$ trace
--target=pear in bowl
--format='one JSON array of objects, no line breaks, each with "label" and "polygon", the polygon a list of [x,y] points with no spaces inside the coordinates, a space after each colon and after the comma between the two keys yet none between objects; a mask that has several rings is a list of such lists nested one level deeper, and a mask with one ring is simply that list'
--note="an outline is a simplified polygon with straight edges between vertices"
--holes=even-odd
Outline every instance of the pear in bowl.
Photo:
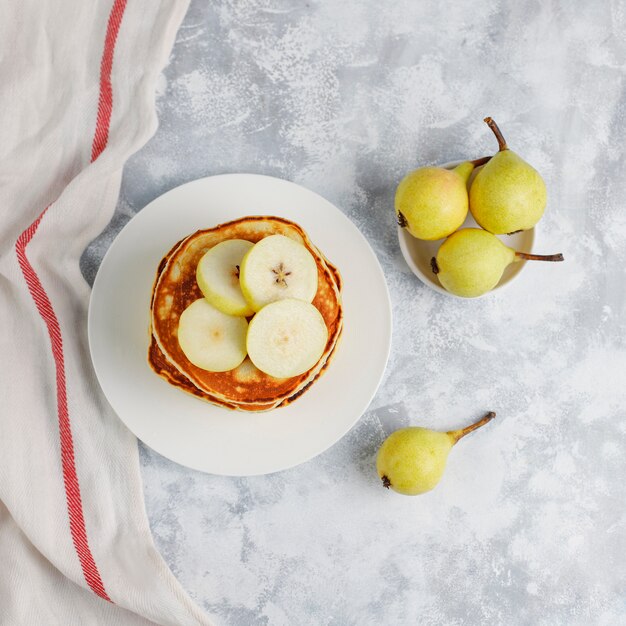
[{"label": "pear in bowl", "polygon": [[424,240],[436,240],[444,238],[460,227],[465,220],[468,210],[468,201],[467,182],[475,166],[473,162],[466,161],[451,169],[440,167],[424,167],[416,169],[405,176],[397,187],[394,202],[398,225],[407,229],[412,236]]},{"label": "pear in bowl", "polygon": [[508,234],[533,228],[540,220],[545,210],[547,199],[546,186],[540,174],[528,163],[509,148],[497,124],[490,116],[484,120],[497,138],[499,150],[477,174],[471,185],[469,193],[469,207],[477,223],[486,230],[495,234]]},{"label": "pear in bowl", "polygon": [[498,237],[484,230],[475,228],[464,228],[449,236],[440,247],[436,256],[431,259],[431,267],[443,287],[452,294],[466,298],[478,297],[490,291],[499,283],[506,268],[513,263],[525,260],[534,260],[556,262],[565,260],[562,254],[543,255],[531,254],[517,251],[503,243]]}]

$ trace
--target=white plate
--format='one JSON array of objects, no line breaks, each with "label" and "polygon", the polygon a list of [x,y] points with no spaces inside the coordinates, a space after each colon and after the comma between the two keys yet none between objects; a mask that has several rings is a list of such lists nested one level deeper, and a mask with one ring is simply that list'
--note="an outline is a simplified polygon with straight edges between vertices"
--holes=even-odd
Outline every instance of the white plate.
[{"label": "white plate", "polygon": [[[459,297],[449,292],[442,287],[431,268],[431,259],[435,256],[443,240],[431,241],[420,240],[412,236],[406,229],[398,227],[398,237],[401,251],[412,272],[425,284],[436,291],[452,297]],[[528,253],[532,252],[535,236],[535,228],[511,235],[497,235],[503,242],[514,249]],[[478,297],[483,297],[509,284],[521,271],[525,265],[525,260],[511,265],[506,268],[500,281],[494,289]],[[461,228],[480,228],[469,211],[467,217]],[[457,161],[440,165],[445,168],[451,169],[462,162]],[[482,168],[478,167],[472,174],[468,182],[468,189],[475,174]]]},{"label": "white plate", "polygon": [[[230,174],[196,180],[172,190],[145,206],[121,231],[103,259],[93,287],[89,310],[89,342],[94,367],[102,388],[114,410],[136,436],[161,454],[188,467],[216,474],[239,476],[265,474],[292,467],[316,456],[338,441],[363,414],[379,386],[388,358],[391,340],[391,306],[384,276],[375,255],[362,234],[340,210],[314,192],[287,181],[259,175]],[[158,263],[175,242],[195,231],[248,215],[281,216],[300,224],[324,253],[339,269],[344,279],[343,303],[345,308],[343,336],[328,370],[304,395],[288,407],[257,414],[232,411],[203,402],[168,384],[154,373],[146,363],[149,340],[149,300]]]}]

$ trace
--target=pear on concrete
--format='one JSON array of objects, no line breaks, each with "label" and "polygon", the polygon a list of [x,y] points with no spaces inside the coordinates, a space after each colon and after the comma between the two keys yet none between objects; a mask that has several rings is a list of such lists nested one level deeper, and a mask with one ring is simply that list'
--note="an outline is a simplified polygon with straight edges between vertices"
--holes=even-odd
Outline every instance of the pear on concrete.
[{"label": "pear on concrete", "polygon": [[490,412],[479,421],[461,430],[441,432],[419,427],[407,427],[394,432],[384,441],[379,450],[376,462],[378,474],[384,486],[404,495],[418,495],[432,490],[440,481],[445,469],[450,450],[461,438],[492,420],[495,416],[495,412]]}]

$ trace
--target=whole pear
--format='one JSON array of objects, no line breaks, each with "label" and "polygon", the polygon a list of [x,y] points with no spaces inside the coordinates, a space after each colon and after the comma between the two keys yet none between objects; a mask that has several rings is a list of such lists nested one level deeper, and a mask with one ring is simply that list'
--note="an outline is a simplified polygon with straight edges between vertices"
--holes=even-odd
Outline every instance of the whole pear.
[{"label": "whole pear", "polygon": [[468,213],[468,201],[467,182],[475,166],[475,162],[467,161],[450,170],[440,167],[425,167],[414,170],[405,176],[397,187],[395,198],[395,208],[398,224],[406,229],[416,238],[426,240],[435,240],[444,238],[462,225]]},{"label": "whole pear", "polygon": [[507,234],[533,228],[543,215],[547,199],[546,186],[540,174],[517,154],[509,149],[495,121],[488,117],[484,119],[498,139],[499,150],[482,169],[478,171],[471,185],[469,193],[469,207],[474,218],[481,227],[495,234]]},{"label": "whole pear", "polygon": [[484,230],[475,228],[466,228],[455,232],[446,239],[430,263],[442,286],[448,291],[458,296],[469,298],[480,296],[494,288],[499,282],[506,267],[512,263],[524,260],[563,261],[563,254],[545,255],[536,255],[516,251],[506,245],[494,235]]},{"label": "whole pear", "polygon": [[384,441],[379,450],[376,463],[378,474],[384,486],[404,495],[418,495],[431,490],[439,483],[445,469],[448,455],[453,446],[464,436],[495,418],[495,412],[490,412],[479,421],[461,430],[441,432],[419,427],[407,427],[394,432]]}]

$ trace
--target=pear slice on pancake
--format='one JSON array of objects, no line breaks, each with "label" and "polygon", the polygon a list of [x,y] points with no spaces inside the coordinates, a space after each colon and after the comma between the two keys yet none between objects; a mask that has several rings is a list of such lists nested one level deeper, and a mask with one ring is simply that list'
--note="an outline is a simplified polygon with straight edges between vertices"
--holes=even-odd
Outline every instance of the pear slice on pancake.
[{"label": "pear slice on pancake", "polygon": [[253,310],[258,312],[265,306],[275,301],[289,298],[311,302],[316,295],[318,284],[318,274],[317,265],[313,256],[305,246],[284,235],[277,234],[266,237],[250,248],[241,262],[240,277],[241,290]]},{"label": "pear slice on pancake", "polygon": [[246,343],[249,356],[254,365],[264,373],[277,378],[286,378],[303,374],[315,366],[322,356],[328,339],[328,330],[323,318],[317,309],[310,303],[295,299],[281,299],[265,306],[251,321],[248,330]]},{"label": "pear slice on pancake", "polygon": [[240,267],[245,256],[255,246],[251,242],[240,239],[225,240],[209,249],[201,259],[197,267],[196,274],[197,283],[205,298],[214,306],[225,314],[245,317],[253,315],[254,311],[245,298],[240,284]]},{"label": "pear slice on pancake", "polygon": [[208,302],[206,298],[200,298],[187,307],[180,316],[178,331],[178,344],[188,360],[195,366],[211,372],[222,372],[231,370],[239,366],[247,355],[246,342],[248,327],[248,321],[243,317],[225,314]]}]

